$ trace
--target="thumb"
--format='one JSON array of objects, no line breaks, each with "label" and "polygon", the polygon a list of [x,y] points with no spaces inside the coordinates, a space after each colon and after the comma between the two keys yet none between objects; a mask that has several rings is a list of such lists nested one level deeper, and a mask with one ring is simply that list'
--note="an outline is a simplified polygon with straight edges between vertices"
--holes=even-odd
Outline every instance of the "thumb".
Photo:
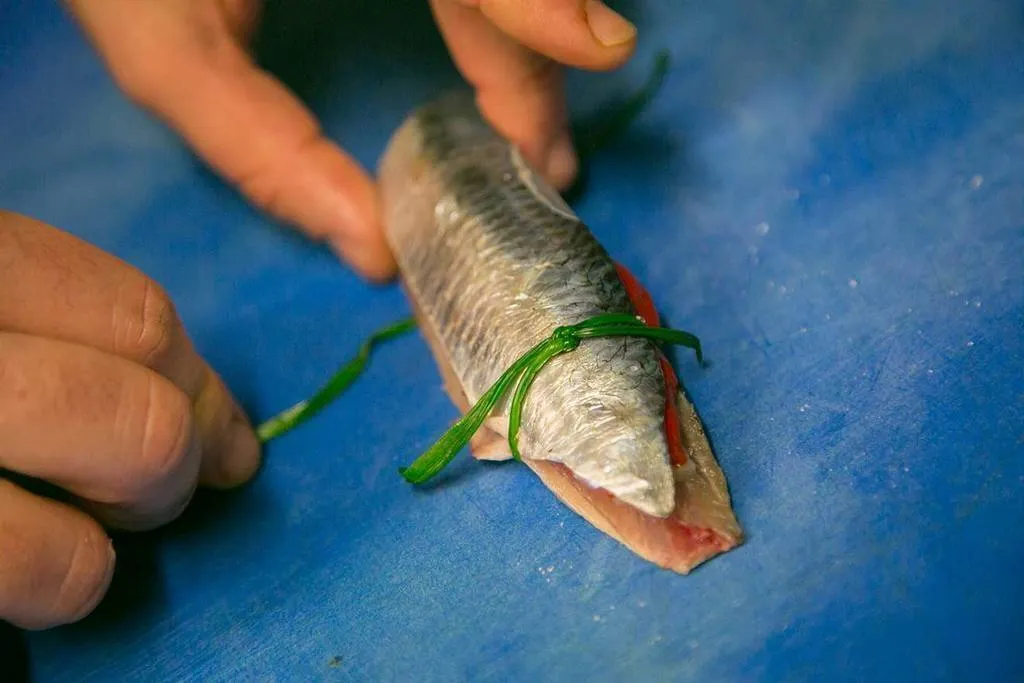
[{"label": "thumb", "polygon": [[125,93],[177,131],[206,163],[235,186],[255,205],[318,240],[324,240],[362,275],[378,281],[392,276],[396,266],[382,234],[376,186],[368,174],[354,159],[326,138],[309,110],[275,78],[257,68],[238,40],[222,3],[138,2],[131,0],[69,0],[70,5]]}]

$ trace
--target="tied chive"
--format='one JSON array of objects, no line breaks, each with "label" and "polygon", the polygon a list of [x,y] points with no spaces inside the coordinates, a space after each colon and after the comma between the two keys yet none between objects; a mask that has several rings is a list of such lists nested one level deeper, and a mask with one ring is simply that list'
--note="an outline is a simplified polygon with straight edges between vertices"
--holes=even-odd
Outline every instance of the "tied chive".
[{"label": "tied chive", "polygon": [[376,344],[401,335],[416,328],[415,318],[407,318],[377,331],[366,341],[362,344],[356,356],[332,376],[314,396],[298,403],[264,422],[256,430],[259,441],[264,443],[289,431],[316,414],[355,381],[365,368],[368,362],[370,353]]},{"label": "tied chive", "polygon": [[498,402],[512,386],[516,384],[509,410],[508,439],[513,458],[521,460],[518,444],[518,434],[527,393],[531,385],[545,365],[558,355],[575,350],[584,339],[621,336],[642,337],[657,341],[685,346],[694,350],[699,364],[705,365],[699,338],[681,330],[649,326],[637,317],[624,314],[607,314],[596,316],[573,325],[556,328],[550,336],[536,345],[513,364],[463,417],[459,420],[429,449],[408,467],[400,468],[399,472],[408,482],[416,484],[425,482],[441,471],[469,441],[482,425]]}]

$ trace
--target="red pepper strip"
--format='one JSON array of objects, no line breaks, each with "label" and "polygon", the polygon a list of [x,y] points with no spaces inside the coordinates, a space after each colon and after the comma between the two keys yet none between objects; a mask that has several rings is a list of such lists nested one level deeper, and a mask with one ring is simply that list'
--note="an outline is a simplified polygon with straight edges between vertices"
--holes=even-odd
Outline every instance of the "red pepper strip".
[{"label": "red pepper strip", "polygon": [[[676,397],[679,387],[678,380],[673,369],[664,354],[659,351],[660,361],[666,385],[665,431],[672,463],[677,467],[686,464],[688,457],[681,441],[681,428],[676,407]],[[619,276],[630,300],[640,317],[650,326],[660,326],[660,319],[651,295],[630,271],[620,264],[616,264]]]}]

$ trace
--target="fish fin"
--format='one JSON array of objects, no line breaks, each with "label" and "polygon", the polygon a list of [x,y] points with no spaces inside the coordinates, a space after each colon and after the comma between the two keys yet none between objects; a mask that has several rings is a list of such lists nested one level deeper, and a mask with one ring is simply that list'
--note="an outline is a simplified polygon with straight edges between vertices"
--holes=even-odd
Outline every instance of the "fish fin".
[{"label": "fish fin", "polygon": [[561,463],[524,459],[528,465],[563,503],[598,529],[620,542],[636,554],[660,567],[688,575],[696,566],[743,543],[743,532],[732,510],[725,478],[708,442],[692,405],[680,391],[676,402],[684,442],[690,457],[686,464],[675,468],[676,507],[668,518],[658,518],[644,513],[618,499],[605,490],[588,486]]}]

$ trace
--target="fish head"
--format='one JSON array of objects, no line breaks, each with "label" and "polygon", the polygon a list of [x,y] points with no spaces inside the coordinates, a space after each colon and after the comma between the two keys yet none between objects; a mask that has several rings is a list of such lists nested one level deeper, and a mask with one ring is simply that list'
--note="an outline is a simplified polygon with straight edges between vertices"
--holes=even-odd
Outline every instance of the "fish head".
[{"label": "fish head", "polygon": [[532,436],[523,449],[524,456],[561,463],[586,485],[603,489],[623,502],[655,517],[667,517],[675,507],[675,487],[668,444],[664,430],[663,394],[642,382],[619,381],[610,386],[592,387],[592,380],[573,381],[568,375],[595,377],[594,372],[571,372],[572,360],[566,358],[562,369],[569,374],[551,373],[541,385],[532,410],[528,409],[523,428]]},{"label": "fish head", "polygon": [[588,453],[582,457],[566,458],[563,462],[576,477],[593,487],[603,489],[623,502],[651,516],[662,518],[669,516],[675,507],[675,486],[666,442],[662,433],[644,429],[648,433],[633,433],[597,443],[586,443]]}]

